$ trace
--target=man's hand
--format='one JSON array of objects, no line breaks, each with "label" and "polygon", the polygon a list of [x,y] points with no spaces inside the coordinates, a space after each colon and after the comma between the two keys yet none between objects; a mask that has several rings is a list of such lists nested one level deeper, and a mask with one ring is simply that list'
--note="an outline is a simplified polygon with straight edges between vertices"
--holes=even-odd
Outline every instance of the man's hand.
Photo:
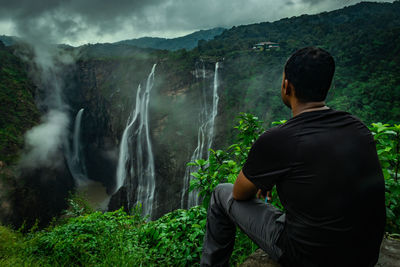
[{"label": "man's hand", "polygon": [[271,195],[271,191],[269,191],[263,192],[260,188],[257,192],[256,196],[258,197],[256,198],[263,199],[267,199],[268,203],[269,202],[272,200]]}]

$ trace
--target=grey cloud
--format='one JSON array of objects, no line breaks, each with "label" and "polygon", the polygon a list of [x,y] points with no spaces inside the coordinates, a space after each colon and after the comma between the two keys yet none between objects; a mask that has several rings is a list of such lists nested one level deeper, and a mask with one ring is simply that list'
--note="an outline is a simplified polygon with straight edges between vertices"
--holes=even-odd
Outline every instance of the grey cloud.
[{"label": "grey cloud", "polygon": [[[331,0],[329,1],[337,4],[349,4],[357,2],[361,2],[360,1],[350,0]],[[328,0],[302,0],[302,2],[307,3],[313,4],[317,4],[323,2],[328,2]]]},{"label": "grey cloud", "polygon": [[306,3],[315,4],[326,1],[324,0],[302,0],[302,2]]},{"label": "grey cloud", "polygon": [[104,1],[88,0],[83,1],[79,0],[64,1],[60,0],[35,1],[27,0],[12,1],[0,0],[0,17],[3,19],[12,19],[18,34],[31,39],[45,38],[51,41],[55,41],[61,39],[65,36],[69,39],[74,40],[86,32],[94,29],[98,35],[114,31],[118,31],[122,24],[128,21],[135,21],[137,18],[144,17],[143,10],[156,4],[160,4],[163,0],[149,0],[145,1],[135,0],[126,0],[114,1],[102,0]]},{"label": "grey cloud", "polygon": [[122,0],[118,1],[102,0],[41,0],[37,1],[27,0],[18,0],[12,1],[0,0],[0,20],[12,20],[19,35],[27,36],[33,39],[44,39],[60,42],[78,42],[103,40],[112,41],[143,36],[165,36],[220,26],[229,27],[236,25],[267,21],[272,21],[285,17],[330,10],[359,2],[359,0],[287,0],[283,1],[269,0],[250,0],[246,1],[236,0],[149,0],[145,1],[139,0]]}]

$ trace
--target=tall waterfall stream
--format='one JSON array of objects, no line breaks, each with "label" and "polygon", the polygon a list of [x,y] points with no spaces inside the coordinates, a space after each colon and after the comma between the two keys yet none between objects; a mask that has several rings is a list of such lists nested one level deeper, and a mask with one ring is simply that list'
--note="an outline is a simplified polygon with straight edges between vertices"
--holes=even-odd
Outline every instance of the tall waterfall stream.
[{"label": "tall waterfall stream", "polygon": [[[208,97],[207,91],[206,74],[204,63],[202,61],[202,69],[196,68],[196,77],[203,77],[202,78],[202,104],[201,111],[199,115],[199,120],[200,126],[198,130],[197,141],[197,145],[191,157],[191,161],[204,158],[208,159],[210,152],[209,150],[212,145],[214,135],[215,121],[218,111],[218,103],[219,99],[218,92],[219,80],[218,76],[219,62],[215,64],[214,76],[212,90],[212,98]],[[197,166],[187,166],[184,177],[184,182],[181,195],[181,208],[189,208],[196,205],[199,205],[200,200],[198,196],[198,192],[194,190],[195,191],[188,192],[191,179],[191,173],[197,170]],[[201,76],[199,74],[200,71]]]},{"label": "tall waterfall stream", "polygon": [[[122,186],[126,185],[127,189],[128,209],[138,202],[142,203],[142,213],[151,217],[152,213],[155,187],[155,178],[154,157],[150,138],[149,119],[149,107],[150,93],[154,83],[155,70],[156,64],[154,64],[147,80],[145,89],[143,93],[140,84],[136,93],[136,102],[135,107],[129,118],[120,143],[119,154],[116,176],[116,185],[114,189],[114,193],[118,191]],[[132,193],[136,186],[136,201],[132,203]]]}]

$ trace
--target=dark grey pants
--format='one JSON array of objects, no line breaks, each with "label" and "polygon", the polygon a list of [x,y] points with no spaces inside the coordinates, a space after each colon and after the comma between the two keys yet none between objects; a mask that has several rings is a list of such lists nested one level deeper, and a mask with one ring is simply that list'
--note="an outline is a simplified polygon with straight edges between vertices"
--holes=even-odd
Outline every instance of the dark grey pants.
[{"label": "dark grey pants", "polygon": [[235,201],[232,196],[233,184],[221,184],[217,186],[212,194],[208,210],[207,217],[206,233],[204,238],[203,251],[200,266],[228,266],[230,257],[234,246],[236,226],[240,228],[262,249],[269,254],[271,258],[277,261],[282,255],[282,251],[276,244],[284,227],[285,218],[285,214],[273,206],[255,198],[247,201]]}]

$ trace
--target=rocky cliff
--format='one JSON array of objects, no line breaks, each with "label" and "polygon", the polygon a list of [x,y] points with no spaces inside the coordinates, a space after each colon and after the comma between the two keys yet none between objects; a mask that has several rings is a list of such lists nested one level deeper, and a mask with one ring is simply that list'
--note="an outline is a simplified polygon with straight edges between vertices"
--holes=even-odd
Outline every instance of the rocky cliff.
[{"label": "rocky cliff", "polygon": [[24,147],[25,143],[24,135],[30,129],[39,124],[41,115],[35,97],[38,93],[38,88],[34,84],[28,70],[28,64],[15,55],[15,48],[0,46],[0,186],[1,190],[0,195],[0,221],[6,224],[12,224],[18,227],[24,224],[28,227],[34,224],[37,219],[41,226],[45,225],[62,210],[66,208],[66,199],[69,191],[73,189],[74,184],[66,166],[62,149],[58,149],[52,161],[58,163],[43,167],[34,166],[21,163],[21,158],[25,153]]},{"label": "rocky cliff", "polygon": [[[150,133],[154,156],[156,181],[154,209],[154,218],[174,209],[180,208],[184,173],[188,162],[197,144],[197,134],[199,123],[201,92],[204,82],[206,87],[212,87],[214,72],[215,62],[209,62],[205,64],[207,75],[205,79],[196,77],[195,70],[195,59],[190,68],[182,69],[182,62],[178,60],[172,60],[167,57],[163,58],[148,56],[144,58],[104,59],[87,59],[78,61],[72,78],[74,86],[68,89],[68,101],[72,109],[71,118],[81,108],[85,109],[82,122],[82,137],[84,156],[87,167],[89,178],[103,183],[109,193],[114,189],[115,184],[119,145],[127,121],[135,106],[136,94],[139,83],[144,86],[152,65],[156,63],[154,87],[151,92],[149,104],[150,108],[149,115]],[[127,186],[123,187],[112,197],[109,208],[116,209],[122,206],[128,207],[135,198],[137,182],[133,180],[128,180],[124,183],[133,185],[134,191],[127,195]],[[222,86],[219,91],[224,91]]]}]

